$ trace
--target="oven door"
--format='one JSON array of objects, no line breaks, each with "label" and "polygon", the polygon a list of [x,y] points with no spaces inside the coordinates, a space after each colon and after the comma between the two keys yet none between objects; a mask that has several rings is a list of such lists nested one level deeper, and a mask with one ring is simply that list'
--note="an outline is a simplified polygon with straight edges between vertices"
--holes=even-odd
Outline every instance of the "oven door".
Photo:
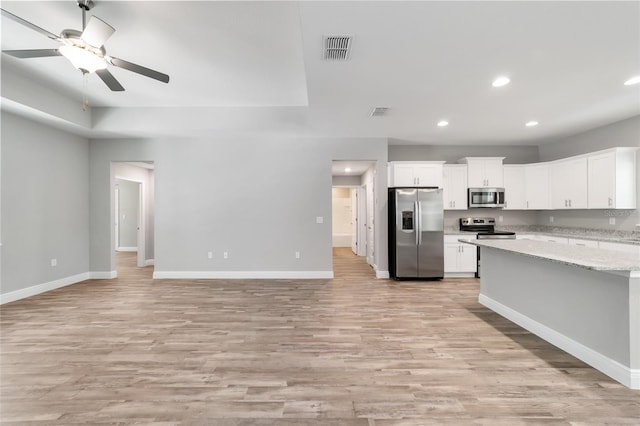
[{"label": "oven door", "polygon": [[496,208],[504,206],[504,188],[468,188],[468,208]]}]

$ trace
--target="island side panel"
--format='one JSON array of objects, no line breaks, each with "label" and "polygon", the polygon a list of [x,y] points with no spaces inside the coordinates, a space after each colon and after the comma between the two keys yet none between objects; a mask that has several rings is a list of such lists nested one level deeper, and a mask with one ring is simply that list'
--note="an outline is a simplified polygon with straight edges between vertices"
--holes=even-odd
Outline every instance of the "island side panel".
[{"label": "island side panel", "polygon": [[480,299],[482,303],[495,310],[485,303],[487,298],[502,305],[579,343],[629,369],[630,365],[630,309],[629,278],[623,276],[566,265],[558,262],[521,255],[486,247],[481,247],[482,269]]},{"label": "island side panel", "polygon": [[630,298],[629,302],[630,316],[630,367],[634,370],[634,378],[635,388],[640,388],[640,272],[637,271],[630,273],[629,284],[629,290]]}]

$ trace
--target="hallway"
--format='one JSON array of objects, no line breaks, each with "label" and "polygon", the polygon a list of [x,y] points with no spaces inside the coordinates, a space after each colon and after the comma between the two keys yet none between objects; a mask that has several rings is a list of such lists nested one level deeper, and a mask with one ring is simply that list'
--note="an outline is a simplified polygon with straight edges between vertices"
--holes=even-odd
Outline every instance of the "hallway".
[{"label": "hallway", "polygon": [[375,278],[375,273],[372,267],[368,265],[364,256],[356,256],[349,247],[333,247],[333,262],[334,278],[338,279],[343,278]]}]

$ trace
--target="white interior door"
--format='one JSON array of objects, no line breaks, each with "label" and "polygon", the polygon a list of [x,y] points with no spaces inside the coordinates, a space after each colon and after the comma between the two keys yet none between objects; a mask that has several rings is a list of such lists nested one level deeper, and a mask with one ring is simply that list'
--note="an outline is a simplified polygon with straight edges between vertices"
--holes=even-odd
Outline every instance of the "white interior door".
[{"label": "white interior door", "polygon": [[357,256],[366,256],[367,252],[367,229],[366,224],[367,222],[366,191],[364,187],[359,187],[361,188],[357,188],[358,200],[357,208],[358,226],[358,245]]},{"label": "white interior door", "polygon": [[352,188],[350,189],[351,205],[351,244],[352,252],[357,255],[358,253],[358,200],[357,189]]},{"label": "white interior door", "polygon": [[115,224],[114,222],[115,230],[115,244],[114,246],[116,250],[117,250],[120,245],[119,240],[119,235],[120,231],[119,226],[119,217],[120,213],[119,202],[119,190],[117,185],[116,183],[115,190],[115,196],[114,200],[115,210]]},{"label": "white interior door", "polygon": [[145,247],[146,240],[145,239],[145,223],[144,219],[146,212],[144,204],[144,200],[145,198],[143,192],[144,188],[142,183],[138,183],[138,214],[137,241],[137,245],[138,249],[137,254],[137,267],[145,267],[145,260],[146,256]]},{"label": "white interior door", "polygon": [[369,265],[374,266],[374,227],[375,223],[374,206],[374,186],[372,181],[366,183],[367,203],[367,211],[366,215],[367,219],[366,225],[367,229],[367,261]]}]

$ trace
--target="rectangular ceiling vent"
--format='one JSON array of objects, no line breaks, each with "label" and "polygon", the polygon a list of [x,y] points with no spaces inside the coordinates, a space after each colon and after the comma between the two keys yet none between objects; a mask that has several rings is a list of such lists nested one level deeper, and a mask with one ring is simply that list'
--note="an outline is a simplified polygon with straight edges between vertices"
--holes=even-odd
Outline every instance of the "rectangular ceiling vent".
[{"label": "rectangular ceiling vent", "polygon": [[386,115],[388,110],[389,110],[389,107],[375,107],[372,111],[370,115],[373,117],[385,116]]},{"label": "rectangular ceiling vent", "polygon": [[334,35],[330,36],[324,36],[324,41],[323,45],[324,49],[324,60],[341,61],[345,61],[349,59],[351,54],[351,48],[353,40],[353,36],[345,35]]}]

